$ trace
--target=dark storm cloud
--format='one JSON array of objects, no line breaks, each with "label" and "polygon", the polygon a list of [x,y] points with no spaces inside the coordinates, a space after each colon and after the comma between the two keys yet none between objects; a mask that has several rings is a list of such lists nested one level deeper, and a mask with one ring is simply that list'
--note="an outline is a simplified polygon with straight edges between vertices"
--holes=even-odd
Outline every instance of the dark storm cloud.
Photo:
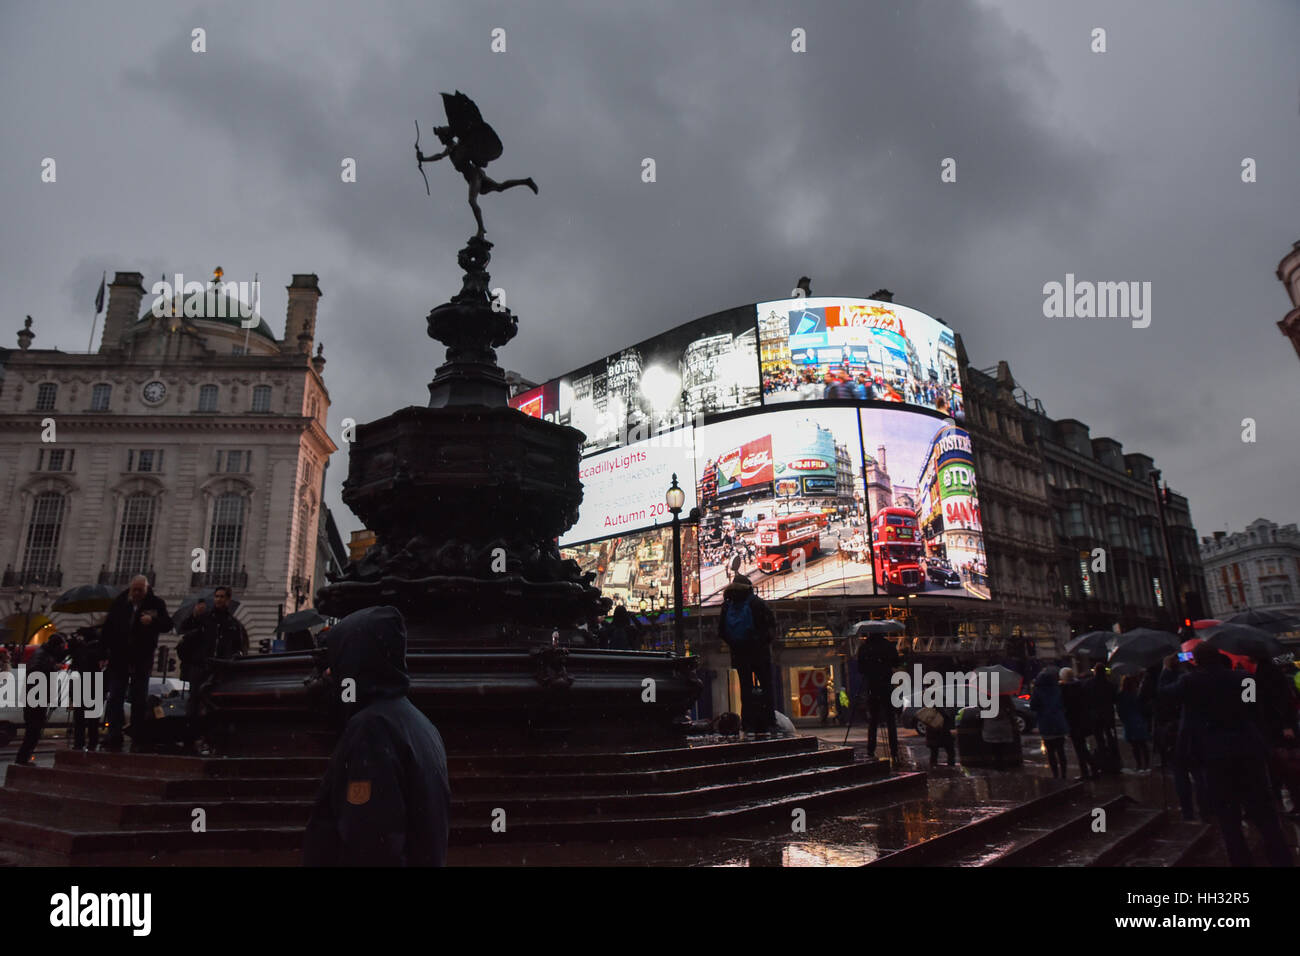
[{"label": "dark storm cloud", "polygon": [[[454,252],[474,229],[462,180],[444,162],[426,168],[434,196],[425,197],[411,147],[417,117],[424,151],[434,152],[439,90],[465,89],[506,143],[494,177],[535,176],[542,191],[487,196],[481,205],[495,247],[492,275],[521,319],[521,335],[502,351],[502,364],[542,380],[708,312],[787,294],[800,274],[812,275],[816,294],[862,295],[886,285],[905,303],[949,320],[980,367],[1003,359],[1055,417],[1074,417],[1156,458],[1207,528],[1246,522],[1258,511],[1294,521],[1284,467],[1297,440],[1294,357],[1274,327],[1287,302],[1271,271],[1295,237],[1296,79],[1287,46],[1299,19],[1285,4],[1189,5],[1065,4],[923,2],[892,4],[503,4],[122,5],[106,11],[36,8],[6,13],[0,76],[26,95],[5,100],[4,122],[24,148],[0,156],[6,214],[26,228],[5,234],[15,331],[25,311],[37,316],[38,345],[84,348],[91,300],[102,269],[204,274],[219,262],[232,278],[263,277],[263,311],[279,333],[290,273],[319,273],[332,424],[422,402],[442,348],[424,335],[424,314],[459,288]],[[1154,324],[1142,331],[1121,320],[1045,320],[1041,287],[1069,272],[1088,279],[1153,281]],[[34,181],[41,155],[62,156],[57,194]],[[1242,416],[1258,417],[1261,439],[1237,470]],[[1261,181],[1245,187],[1235,174],[1242,155],[1260,159]],[[1107,26],[1111,52],[1089,53],[1089,30]],[[190,52],[189,30],[206,27],[209,53]],[[332,504],[347,466],[343,451],[330,471]],[[957,159],[958,183],[939,182],[943,158]],[[792,28],[807,30],[808,53],[790,52]],[[340,182],[342,158],[357,159],[358,182]],[[489,52],[492,28],[506,29],[507,53]],[[641,182],[642,158],[655,158],[658,182]],[[1236,487],[1245,473],[1258,484],[1245,505]]]}]

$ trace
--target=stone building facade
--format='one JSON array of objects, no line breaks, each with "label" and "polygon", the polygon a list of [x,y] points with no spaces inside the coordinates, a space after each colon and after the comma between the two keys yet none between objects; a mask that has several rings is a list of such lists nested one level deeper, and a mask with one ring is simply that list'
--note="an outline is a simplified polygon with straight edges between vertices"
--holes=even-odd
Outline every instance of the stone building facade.
[{"label": "stone building facade", "polygon": [[324,469],[336,446],[325,430],[330,397],[323,379],[324,355],[312,355],[320,290],[316,275],[294,275],[290,285],[284,338],[278,338],[255,312],[245,328],[232,292],[210,283],[213,295],[193,290],[166,303],[147,293],[139,272],[118,272],[111,286],[99,351],[87,354],[34,348],[31,323],[19,335],[19,348],[0,351],[0,534],[0,610],[26,604],[35,589],[37,606],[72,586],[94,582],[123,587],[135,573],[146,573],[171,609],[198,588],[231,583],[241,604],[238,613],[255,641],[271,637],[280,610],[310,605],[320,576]]},{"label": "stone building facade", "polygon": [[1072,634],[1121,627],[1178,628],[1186,617],[1203,617],[1206,608],[1200,553],[1187,499],[1164,486],[1162,493],[1176,578],[1166,560],[1156,496],[1151,480],[1156,463],[1146,454],[1124,452],[1121,443],[1110,438],[1091,438],[1087,424],[1071,419],[1056,420],[1016,382],[1006,362],[985,371],[970,368],[959,336],[958,347],[967,402],[966,423],[976,455],[993,600],[1007,613],[1008,624],[1019,619],[1025,635],[1053,633],[1057,647]]},{"label": "stone building facade", "polygon": [[1069,636],[1069,614],[1057,564],[1052,507],[1044,474],[1042,454],[1029,425],[1029,409],[1042,406],[1017,385],[1005,360],[995,370],[981,371],[969,367],[960,336],[956,337],[966,406],[964,426],[970,434],[976,468],[991,599],[1002,619],[991,625],[1004,639],[1032,639],[1037,656],[1059,656]]},{"label": "stone building facade", "polygon": [[1215,532],[1213,537],[1201,537],[1200,554],[1204,570],[1210,617],[1221,618],[1252,609],[1267,609],[1287,611],[1300,615],[1300,531],[1294,523],[1283,526],[1263,518],[1257,518],[1240,533]]}]

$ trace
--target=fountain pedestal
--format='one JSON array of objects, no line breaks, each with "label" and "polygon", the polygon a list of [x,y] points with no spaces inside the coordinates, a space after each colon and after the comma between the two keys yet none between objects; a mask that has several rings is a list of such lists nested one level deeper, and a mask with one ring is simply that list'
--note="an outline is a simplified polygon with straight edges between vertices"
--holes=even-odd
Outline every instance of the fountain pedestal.
[{"label": "fountain pedestal", "polygon": [[[413,701],[437,724],[449,745],[499,748],[562,740],[593,745],[668,742],[685,729],[687,712],[702,688],[692,657],[552,645],[554,631],[567,637],[610,605],[575,562],[562,558],[555,540],[576,522],[583,491],[578,475],[584,435],[576,429],[533,418],[507,406],[508,389],[494,351],[516,335],[518,320],[489,296],[490,243],[475,237],[458,254],[465,276],[460,293],[428,314],[428,334],[447,345],[446,362],[435,371],[428,408],[411,406],[357,428],[342,499],[376,535],[376,546],[317,593],[316,608],[336,618],[376,604],[396,606],[406,618]],[[330,722],[328,694],[314,677],[324,666],[323,651],[273,663],[256,657],[224,666],[209,696],[222,728],[222,749],[291,750]]]}]

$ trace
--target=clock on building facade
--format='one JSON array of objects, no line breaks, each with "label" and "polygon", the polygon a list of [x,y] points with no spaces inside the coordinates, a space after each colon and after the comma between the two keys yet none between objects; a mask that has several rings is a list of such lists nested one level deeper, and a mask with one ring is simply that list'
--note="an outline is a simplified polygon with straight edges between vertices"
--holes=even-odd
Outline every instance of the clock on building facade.
[{"label": "clock on building facade", "polygon": [[144,385],[142,392],[142,396],[145,402],[152,405],[156,405],[162,402],[165,398],[167,389],[164,383],[155,379]]}]

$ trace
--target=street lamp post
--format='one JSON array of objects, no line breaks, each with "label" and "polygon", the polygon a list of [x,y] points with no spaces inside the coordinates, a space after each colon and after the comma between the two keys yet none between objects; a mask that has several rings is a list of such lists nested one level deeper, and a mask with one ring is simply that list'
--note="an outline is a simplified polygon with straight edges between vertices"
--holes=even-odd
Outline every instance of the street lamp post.
[{"label": "street lamp post", "polygon": [[681,559],[681,523],[680,514],[685,502],[685,491],[679,487],[675,472],[672,476],[672,483],[665,496],[666,504],[672,515],[673,543],[674,613],[674,650],[676,657],[684,656],[684,623],[682,615],[683,595]]},{"label": "street lamp post", "polygon": [[1150,475],[1157,506],[1157,515],[1161,530],[1163,547],[1168,570],[1169,582],[1169,593],[1166,597],[1166,608],[1171,614],[1173,622],[1173,633],[1178,634],[1181,629],[1182,616],[1178,574],[1174,562],[1174,556],[1166,520],[1165,505],[1165,498],[1161,491],[1160,485],[1161,471],[1153,468]]}]

